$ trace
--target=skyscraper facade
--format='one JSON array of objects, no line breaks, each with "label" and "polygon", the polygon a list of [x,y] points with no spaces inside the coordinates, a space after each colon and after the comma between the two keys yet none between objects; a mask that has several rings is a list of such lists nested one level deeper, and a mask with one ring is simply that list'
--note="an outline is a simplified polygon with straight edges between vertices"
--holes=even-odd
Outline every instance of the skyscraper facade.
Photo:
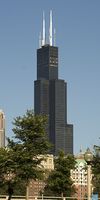
[{"label": "skyscraper facade", "polygon": [[5,146],[5,116],[2,110],[0,110],[0,148]]},{"label": "skyscraper facade", "polygon": [[52,154],[57,155],[60,149],[61,150],[62,149],[65,153],[65,154],[69,153],[73,154],[73,125],[67,123],[67,97],[66,99],[67,93],[67,83],[63,80],[58,78],[58,49],[59,48],[54,45],[53,46],[52,29],[52,12],[50,12],[50,26],[49,41],[50,42],[46,43],[45,38],[45,23],[44,14],[43,17],[43,37],[41,40],[40,47],[37,51],[37,79],[34,83],[34,106],[35,114],[44,114],[48,116],[48,120],[47,131],[50,142],[53,144]]}]

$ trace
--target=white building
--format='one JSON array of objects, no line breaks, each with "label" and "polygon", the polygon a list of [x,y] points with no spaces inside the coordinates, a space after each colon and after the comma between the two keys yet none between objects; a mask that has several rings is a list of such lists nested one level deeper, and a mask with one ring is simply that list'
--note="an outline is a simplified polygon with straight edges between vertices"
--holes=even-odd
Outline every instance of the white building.
[{"label": "white building", "polygon": [[[76,189],[76,193],[77,199],[84,199],[87,195],[87,165],[85,160],[84,159],[84,153],[81,152],[77,157],[76,155],[76,165],[75,170],[71,170],[71,177],[74,183],[74,185]],[[91,178],[92,180],[92,176],[91,174]],[[91,186],[92,188],[92,185]]]}]

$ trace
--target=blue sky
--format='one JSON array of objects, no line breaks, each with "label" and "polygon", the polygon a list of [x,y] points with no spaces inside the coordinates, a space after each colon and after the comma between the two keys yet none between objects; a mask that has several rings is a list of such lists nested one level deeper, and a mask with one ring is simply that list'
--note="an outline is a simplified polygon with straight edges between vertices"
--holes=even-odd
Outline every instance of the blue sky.
[{"label": "blue sky", "polygon": [[41,31],[42,15],[43,10],[45,11],[46,19],[46,30],[48,34],[49,12],[51,8],[53,11],[53,24],[56,29],[56,44],[59,48],[59,78],[66,80],[68,89],[67,93],[68,123],[74,123],[74,152],[78,153],[82,145],[83,151],[88,147],[92,148],[94,144],[100,144],[99,140],[100,132],[100,0],[94,0],[47,0],[0,0],[0,108],[5,112],[6,120],[6,135],[12,137],[12,121],[16,116],[23,115],[26,111],[28,109],[34,108],[34,80],[36,80],[36,50],[38,47],[38,42],[39,32]]}]

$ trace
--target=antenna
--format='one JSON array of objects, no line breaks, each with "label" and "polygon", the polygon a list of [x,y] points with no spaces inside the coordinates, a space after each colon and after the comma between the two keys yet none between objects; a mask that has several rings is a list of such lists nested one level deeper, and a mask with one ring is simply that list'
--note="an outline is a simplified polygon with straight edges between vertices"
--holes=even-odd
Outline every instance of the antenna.
[{"label": "antenna", "polygon": [[43,25],[42,29],[43,27],[42,40],[42,46],[46,45],[45,44],[45,15],[43,11]]},{"label": "antenna", "polygon": [[40,31],[39,38],[39,48],[41,48],[42,44],[41,32]]},{"label": "antenna", "polygon": [[50,10],[50,21],[49,34],[49,43],[51,47],[52,45],[52,10]]},{"label": "antenna", "polygon": [[56,46],[56,29],[54,27],[54,46]]}]

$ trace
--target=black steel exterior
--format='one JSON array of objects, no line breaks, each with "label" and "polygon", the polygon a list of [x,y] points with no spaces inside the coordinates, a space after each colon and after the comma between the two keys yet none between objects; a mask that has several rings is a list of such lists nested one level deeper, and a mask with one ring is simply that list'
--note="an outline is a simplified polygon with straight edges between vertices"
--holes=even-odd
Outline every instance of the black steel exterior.
[{"label": "black steel exterior", "polygon": [[50,141],[53,145],[52,153],[57,156],[58,152],[58,151],[62,149],[65,153],[65,154],[69,153],[73,154],[73,125],[67,124],[67,100],[66,96],[67,92],[67,85],[65,81],[60,79],[58,79],[58,48],[53,46],[47,45],[44,46],[37,50],[37,79],[34,83],[34,106],[35,114],[46,114],[48,117],[48,136]]},{"label": "black steel exterior", "polygon": [[37,80],[41,79],[45,79],[49,80],[54,79],[58,79],[58,49],[59,48],[48,45],[46,45],[41,48],[37,50]]}]

